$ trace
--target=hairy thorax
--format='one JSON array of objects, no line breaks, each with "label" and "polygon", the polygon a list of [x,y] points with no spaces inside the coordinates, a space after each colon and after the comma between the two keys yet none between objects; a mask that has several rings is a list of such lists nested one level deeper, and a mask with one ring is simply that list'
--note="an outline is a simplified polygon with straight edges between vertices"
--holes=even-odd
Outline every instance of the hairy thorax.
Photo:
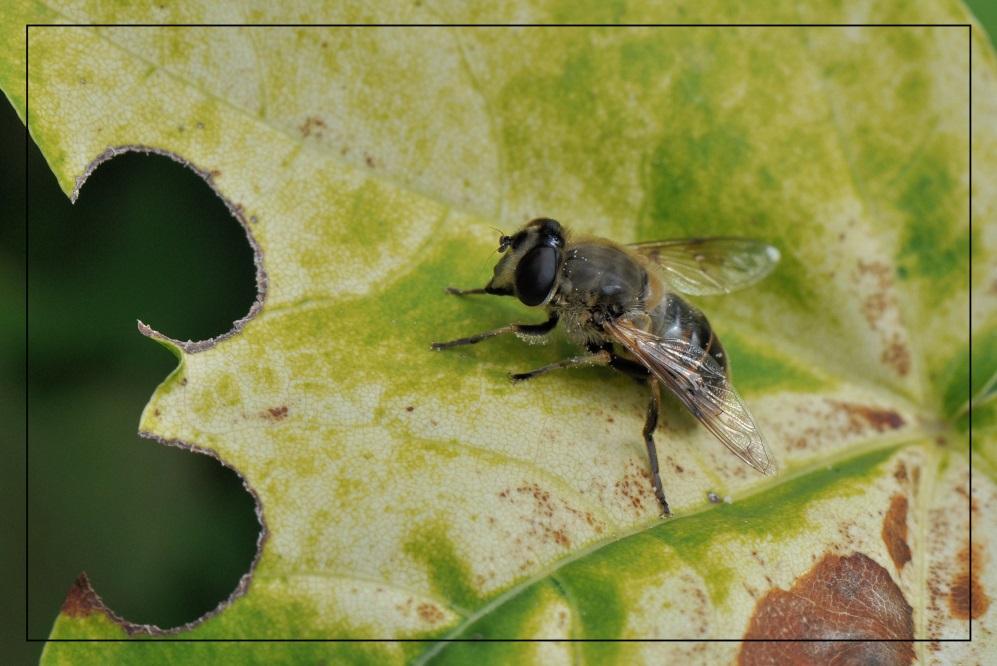
[{"label": "hairy thorax", "polygon": [[550,309],[558,314],[568,337],[579,344],[608,342],[599,325],[606,320],[641,313],[647,295],[648,275],[643,266],[624,250],[608,242],[594,241],[575,244],[569,248],[560,270],[558,289],[550,304]]}]

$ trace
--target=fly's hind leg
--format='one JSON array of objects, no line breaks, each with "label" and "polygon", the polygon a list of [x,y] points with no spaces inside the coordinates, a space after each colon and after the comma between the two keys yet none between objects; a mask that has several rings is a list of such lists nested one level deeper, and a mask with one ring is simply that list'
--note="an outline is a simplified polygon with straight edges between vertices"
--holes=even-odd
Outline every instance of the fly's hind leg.
[{"label": "fly's hind leg", "polygon": [[609,353],[603,350],[595,353],[571,357],[536,369],[528,372],[512,374],[510,378],[514,381],[523,381],[531,379],[554,370],[576,367],[580,367],[600,365],[608,365],[611,361]]},{"label": "fly's hind leg", "polygon": [[655,379],[650,380],[651,396],[643,432],[651,470],[654,492],[662,508],[664,516],[670,516],[670,510],[664,494],[659,472],[659,466],[653,434],[657,426],[661,400],[660,385]]},{"label": "fly's hind leg", "polygon": [[512,324],[470,336],[449,341],[432,343],[431,350],[438,351],[459,346],[474,344],[486,339],[500,335],[513,333],[522,335],[539,336],[546,335],[558,324],[558,316],[552,313],[547,321],[539,324]]},{"label": "fly's hind leg", "polygon": [[655,495],[661,505],[664,516],[670,516],[670,510],[664,494],[659,471],[659,466],[653,434],[658,424],[661,398],[660,391],[660,385],[657,380],[652,377],[647,367],[635,361],[620,356],[614,352],[610,344],[590,343],[587,348],[594,354],[605,354],[608,360],[607,365],[641,383],[647,382],[650,386],[651,394],[643,434],[647,450]]},{"label": "fly's hind leg", "polygon": [[639,383],[644,383],[650,376],[650,371],[643,365],[635,361],[620,356],[613,351],[611,344],[604,344],[592,343],[587,346],[589,351],[594,354],[600,352],[606,352],[609,356],[608,365],[615,370],[632,378]]}]

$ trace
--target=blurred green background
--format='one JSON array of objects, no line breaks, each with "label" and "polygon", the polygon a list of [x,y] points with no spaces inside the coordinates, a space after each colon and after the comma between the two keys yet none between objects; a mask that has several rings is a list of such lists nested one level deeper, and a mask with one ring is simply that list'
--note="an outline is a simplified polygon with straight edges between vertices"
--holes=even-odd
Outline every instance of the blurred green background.
[{"label": "blurred green background", "polygon": [[[164,157],[128,154],[102,165],[84,186],[78,204],[70,206],[33,142],[29,145],[26,175],[24,128],[6,100],[0,112],[0,140],[6,151],[0,174],[0,340],[0,404],[9,415],[11,462],[23,460],[25,398],[24,383],[25,177],[30,183],[30,272],[29,416],[28,575],[14,584],[14,609],[28,588],[27,633],[30,638],[46,638],[69,585],[84,569],[109,606],[131,621],[173,626],[196,618],[230,594],[253,558],[258,528],[252,501],[236,475],[213,460],[136,437],[139,414],[155,387],[176,364],[169,352],[136,332],[136,318],[178,339],[202,339],[223,333],[248,310],[256,293],[252,256],[240,226],[199,177]],[[24,465],[8,464],[3,486],[14,534],[24,534]],[[972,0],[968,3],[992,37],[997,31],[997,1]],[[36,661],[43,644],[22,644],[16,628],[8,645],[24,647],[6,655],[10,664]],[[3,560],[9,571],[24,570],[24,544],[7,538]],[[8,629],[22,627],[9,604],[0,623]]]}]

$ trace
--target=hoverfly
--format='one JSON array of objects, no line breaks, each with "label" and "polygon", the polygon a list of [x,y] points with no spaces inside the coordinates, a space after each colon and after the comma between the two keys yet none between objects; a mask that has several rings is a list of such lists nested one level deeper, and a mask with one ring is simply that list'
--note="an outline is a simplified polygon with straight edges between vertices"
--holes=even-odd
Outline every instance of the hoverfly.
[{"label": "hoverfly", "polygon": [[489,283],[484,288],[445,290],[454,295],[483,294],[515,296],[527,306],[545,306],[549,319],[538,324],[512,324],[464,338],[432,344],[433,351],[474,344],[491,337],[511,333],[523,337],[547,335],[561,322],[569,339],[587,348],[586,354],[568,358],[529,372],[510,375],[515,382],[530,379],[557,369],[604,364],[649,384],[651,397],[643,430],[655,494],[666,517],[670,512],[661,483],[653,434],[658,422],[662,385],[671,390],[698,420],[734,454],[760,472],[768,475],[776,471],[775,459],[746,406],[731,384],[726,353],[703,313],[680,296],[728,293],[759,281],[772,271],[780,256],[775,247],[756,240],[728,237],[685,239],[621,245],[604,238],[571,238],[559,222],[548,218],[534,219],[512,236],[501,235],[498,251],[503,254]]}]

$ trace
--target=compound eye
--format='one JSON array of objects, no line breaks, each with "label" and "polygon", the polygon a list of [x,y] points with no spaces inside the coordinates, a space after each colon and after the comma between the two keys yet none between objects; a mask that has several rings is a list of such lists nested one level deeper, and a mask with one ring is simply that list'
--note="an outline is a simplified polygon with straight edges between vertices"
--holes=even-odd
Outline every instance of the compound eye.
[{"label": "compound eye", "polygon": [[516,268],[515,275],[515,284],[517,297],[527,306],[536,306],[544,302],[550,294],[554,286],[558,264],[558,252],[555,248],[547,246],[540,246],[532,249],[521,259]]}]

